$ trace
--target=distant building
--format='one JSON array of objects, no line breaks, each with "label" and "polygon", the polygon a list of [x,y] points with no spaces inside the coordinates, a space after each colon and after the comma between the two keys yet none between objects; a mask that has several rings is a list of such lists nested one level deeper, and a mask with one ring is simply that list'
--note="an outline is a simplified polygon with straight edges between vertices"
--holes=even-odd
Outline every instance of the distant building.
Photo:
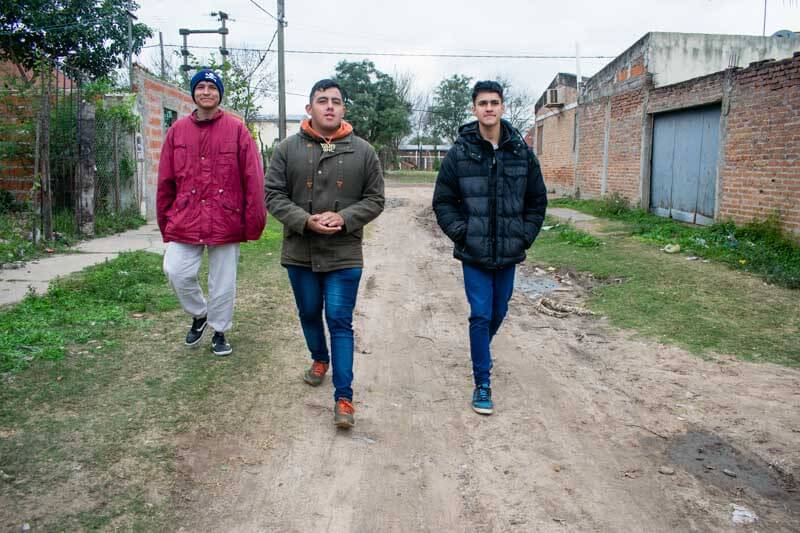
[{"label": "distant building", "polygon": [[[577,75],[566,73],[558,73],[535,105],[535,123],[529,131],[529,142],[539,159],[549,190],[560,194],[572,192],[574,179],[574,159],[570,155],[574,153],[575,133],[575,116],[577,105]],[[589,78],[583,78],[584,83]]]},{"label": "distant building", "polygon": [[396,159],[397,163],[397,169],[402,170],[413,170],[432,171],[436,169],[436,161],[441,161],[445,156],[451,145],[429,145],[401,144],[398,148]]},{"label": "distant building", "polygon": [[[254,121],[256,136],[262,151],[278,142],[279,138],[279,126],[278,128],[279,119],[278,115],[258,115]],[[301,115],[287,115],[286,123],[287,137],[300,132],[300,125],[302,121],[309,117],[303,114]]]}]

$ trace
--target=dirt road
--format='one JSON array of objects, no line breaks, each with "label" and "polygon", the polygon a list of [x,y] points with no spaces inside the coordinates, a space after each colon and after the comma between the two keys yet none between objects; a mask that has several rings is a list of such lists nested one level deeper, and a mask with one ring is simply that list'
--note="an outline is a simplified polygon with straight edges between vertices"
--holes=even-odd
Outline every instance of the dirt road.
[{"label": "dirt road", "polygon": [[[283,390],[281,402],[254,399],[252,425],[237,435],[204,439],[196,436],[182,444],[179,465],[182,481],[176,490],[185,500],[181,530],[310,532],[579,531],[800,531],[800,467],[800,371],[773,366],[742,363],[722,357],[707,361],[612,328],[600,317],[555,318],[538,313],[529,294],[515,293],[508,319],[493,343],[495,416],[481,417],[470,410],[471,381],[466,319],[468,313],[459,263],[452,258],[449,242],[436,229],[429,206],[431,187],[389,187],[386,212],[370,227],[365,248],[366,262],[356,318],[357,350],[355,372],[357,424],[353,431],[337,431],[332,424],[332,391],[329,379],[317,390],[300,384],[300,373],[305,364],[299,326],[287,332],[280,375],[274,376],[275,387]],[[579,303],[586,293],[579,278],[552,297]],[[749,511],[759,517],[753,525],[734,526],[734,504],[743,508],[736,516],[747,523]],[[523,283],[547,275],[530,266],[522,269]]]}]

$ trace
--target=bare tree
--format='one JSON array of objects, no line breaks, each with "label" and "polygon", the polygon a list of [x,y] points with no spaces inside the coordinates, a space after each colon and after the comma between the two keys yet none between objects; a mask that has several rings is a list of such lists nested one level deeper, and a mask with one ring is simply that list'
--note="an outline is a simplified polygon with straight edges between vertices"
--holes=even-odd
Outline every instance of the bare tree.
[{"label": "bare tree", "polygon": [[[266,51],[262,52],[250,49],[247,45],[243,45],[242,49],[232,50],[226,62],[231,64],[227,72],[234,89],[227,100],[228,107],[241,114],[248,127],[252,124],[261,108],[264,99],[273,99],[277,86],[275,70],[272,65],[272,59]],[[226,81],[226,94],[227,92],[227,79]]]},{"label": "bare tree", "polygon": [[507,120],[524,135],[532,125],[534,120],[534,108],[536,101],[536,97],[528,90],[516,88],[506,76],[499,75],[495,78],[504,90],[504,97],[505,109],[504,118]]},{"label": "bare tree", "polygon": [[164,69],[163,76],[161,70],[162,68],[160,55],[151,55],[143,62],[145,68],[156,76],[164,81],[180,86],[184,85],[184,80],[183,75],[180,69],[182,62],[182,57],[179,51],[173,49],[172,53],[165,54],[164,59]]}]

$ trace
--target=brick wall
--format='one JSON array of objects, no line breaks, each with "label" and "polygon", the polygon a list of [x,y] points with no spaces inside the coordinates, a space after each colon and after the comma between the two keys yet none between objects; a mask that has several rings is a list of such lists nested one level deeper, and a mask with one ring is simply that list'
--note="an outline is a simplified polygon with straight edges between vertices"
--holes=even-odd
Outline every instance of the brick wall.
[{"label": "brick wall", "polygon": [[603,172],[604,156],[605,124],[606,107],[608,98],[604,97],[585,104],[579,105],[577,118],[579,131],[578,161],[576,171],[576,188],[582,197],[599,197],[601,192],[601,180]]},{"label": "brick wall", "polygon": [[531,146],[537,149],[538,132],[542,131],[542,153],[537,153],[546,185],[549,191],[553,191],[560,194],[574,194],[574,163],[573,140],[574,134],[575,108],[564,110],[550,116],[546,116],[550,110],[542,107],[538,115],[547,117],[536,122],[536,126],[532,128]]},{"label": "brick wall", "polygon": [[649,96],[648,113],[657,113],[699,106],[722,101],[723,95],[723,84],[725,76],[725,71],[652,90]]},{"label": "brick wall", "polygon": [[33,155],[35,147],[35,134],[26,131],[25,122],[35,123],[37,116],[35,109],[39,104],[35,97],[6,96],[0,107],[2,114],[0,129],[0,142],[2,146],[0,161],[0,187],[12,193],[17,201],[26,201],[30,199],[30,194],[34,185],[34,162]]},{"label": "brick wall", "polygon": [[609,137],[607,159],[607,173],[605,193],[610,194],[618,193],[628,198],[636,200],[640,199],[640,166],[641,158],[643,111],[645,89],[640,88],[612,96],[611,101],[609,120]]},{"label": "brick wall", "polygon": [[781,61],[761,62],[733,72],[724,145],[725,160],[721,168],[721,190],[719,216],[723,219],[731,218],[738,222],[764,218],[776,211],[780,213],[785,228],[800,235],[800,52],[795,57]]},{"label": "brick wall", "polygon": [[[0,80],[5,85],[0,103],[0,142],[3,146],[0,152],[0,188],[10,191],[18,201],[27,201],[31,199],[31,194],[34,184],[34,166],[35,136],[33,126],[38,119],[38,109],[40,105],[39,89],[41,85],[37,82],[25,93],[18,93],[16,85],[22,83],[21,75],[16,66],[7,61],[1,61],[0,66]],[[74,83],[57,69],[51,73],[51,106],[55,106],[58,91],[62,99],[64,92],[73,91]],[[26,133],[24,127],[18,127],[26,122],[30,125],[30,133]],[[31,71],[26,71],[25,76],[29,79],[36,79]]]},{"label": "brick wall", "polygon": [[166,132],[164,121],[165,108],[177,112],[177,117],[181,118],[191,113],[196,106],[187,92],[173,85],[160,80],[143,69],[134,67],[134,92],[138,93],[137,103],[142,119],[142,142],[144,150],[144,160],[139,162],[143,174],[141,184],[144,204],[143,209],[148,220],[155,219],[155,196],[158,180],[158,165],[162,146]]}]

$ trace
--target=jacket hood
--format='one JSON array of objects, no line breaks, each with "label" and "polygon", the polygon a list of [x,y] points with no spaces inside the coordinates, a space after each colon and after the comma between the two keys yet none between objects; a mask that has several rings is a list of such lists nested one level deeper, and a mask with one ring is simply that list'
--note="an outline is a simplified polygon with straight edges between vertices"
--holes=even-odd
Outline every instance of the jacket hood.
[{"label": "jacket hood", "polygon": [[[480,134],[478,121],[476,120],[460,126],[458,130],[459,136],[455,143],[478,145],[482,143],[483,139]],[[517,137],[522,141],[522,135],[517,129],[513,127],[511,123],[505,119],[501,119],[501,135],[499,145],[501,146],[507,142]]]},{"label": "jacket hood", "polygon": [[315,129],[313,127],[310,119],[306,119],[301,122],[301,130],[314,139],[325,142],[329,142],[341,139],[348,136],[353,132],[353,128],[351,124],[343,119],[337,131],[329,138],[325,137]]}]

